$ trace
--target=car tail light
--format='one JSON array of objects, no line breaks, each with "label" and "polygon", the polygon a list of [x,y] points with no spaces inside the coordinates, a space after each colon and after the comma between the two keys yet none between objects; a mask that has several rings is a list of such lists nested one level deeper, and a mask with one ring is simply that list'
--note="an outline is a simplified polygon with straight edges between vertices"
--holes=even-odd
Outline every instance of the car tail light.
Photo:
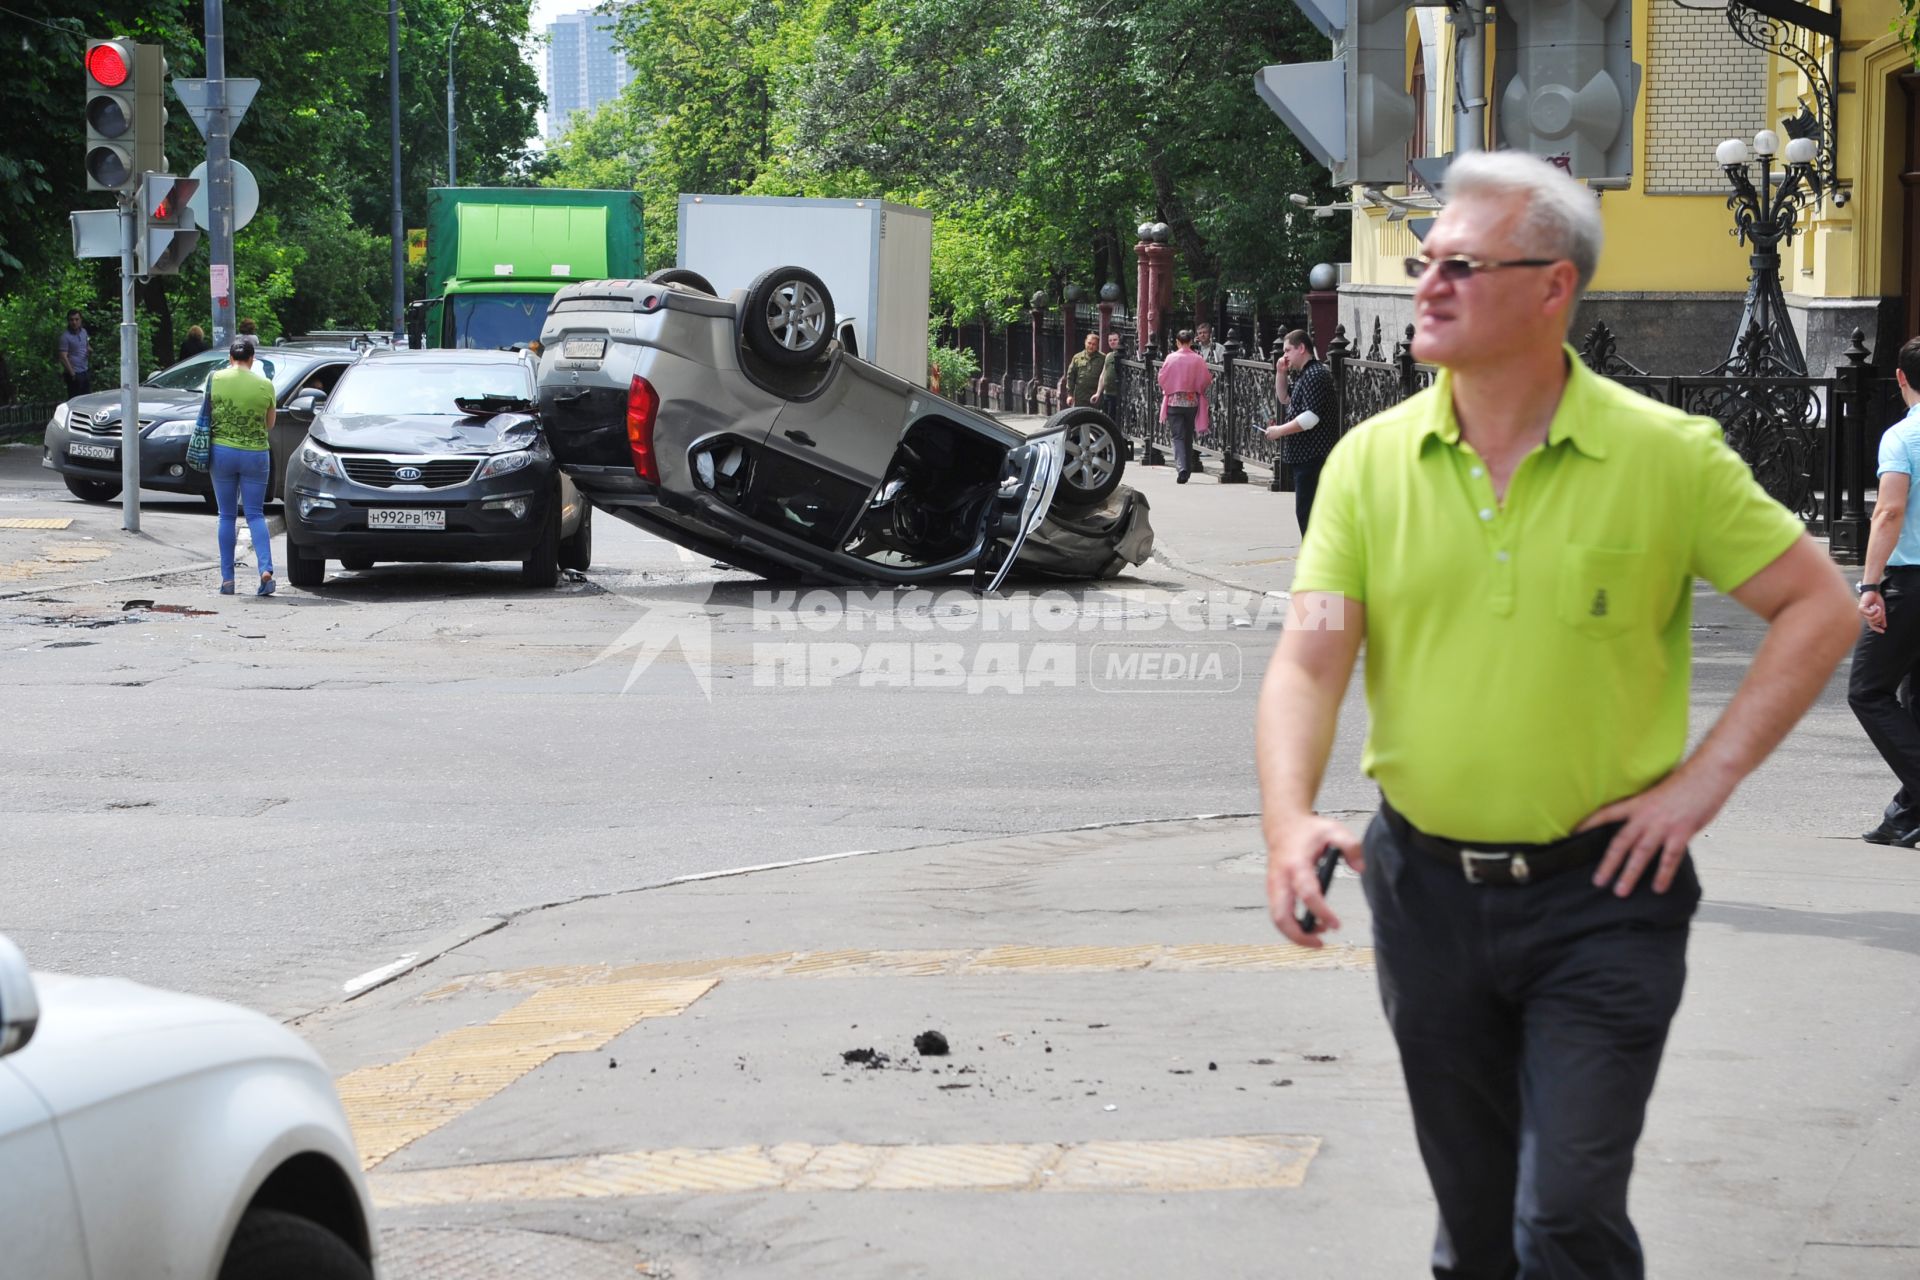
[{"label": "car tail light", "polygon": [[654,484],[660,484],[658,462],[654,452],[654,432],[659,404],[659,395],[645,378],[635,375],[630,384],[627,401],[626,426],[636,474],[642,479]]}]

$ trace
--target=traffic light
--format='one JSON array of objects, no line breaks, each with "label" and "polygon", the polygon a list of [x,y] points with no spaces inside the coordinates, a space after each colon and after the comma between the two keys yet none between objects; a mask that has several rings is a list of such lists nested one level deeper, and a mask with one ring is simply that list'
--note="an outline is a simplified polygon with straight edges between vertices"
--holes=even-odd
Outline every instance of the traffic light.
[{"label": "traffic light", "polygon": [[1315,157],[1330,168],[1335,185],[1400,183],[1406,181],[1408,148],[1415,119],[1415,107],[1407,89],[1407,0],[1294,0],[1311,23],[1334,41],[1333,61],[1268,66],[1255,75],[1255,89]]},{"label": "traffic light", "polygon": [[165,63],[160,46],[139,44],[129,39],[88,40],[85,52],[85,110],[86,138],[85,167],[88,190],[133,191],[141,172],[164,171]]},{"label": "traffic light", "polygon": [[147,174],[141,179],[139,221],[136,239],[136,274],[143,277],[178,273],[182,263],[198,243],[200,236],[189,201],[200,185],[197,180],[168,174]]},{"label": "traffic light", "polygon": [[1499,6],[1496,22],[1495,89],[1500,145],[1536,154],[1566,168],[1574,178],[1625,178],[1633,171],[1633,121],[1641,70],[1632,60],[1632,7],[1628,0],[1524,0]]}]

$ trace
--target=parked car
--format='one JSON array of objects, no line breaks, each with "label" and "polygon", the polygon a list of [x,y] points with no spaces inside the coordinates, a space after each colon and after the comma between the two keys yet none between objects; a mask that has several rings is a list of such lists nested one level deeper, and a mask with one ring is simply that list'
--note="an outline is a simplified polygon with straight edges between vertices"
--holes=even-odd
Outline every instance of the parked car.
[{"label": "parked car", "polygon": [[372,1208],[349,1127],[325,1066],[304,1041],[269,1018],[233,1006],[111,979],[32,975],[18,947],[0,935],[0,1187],[0,1273],[23,1280],[132,1280],[163,1276],[209,1280],[370,1280],[375,1254]]},{"label": "parked car", "polygon": [[286,575],[293,586],[320,587],[329,558],[352,570],[366,570],[379,561],[519,561],[527,585],[551,588],[561,567],[585,571],[591,559],[591,509],[556,463],[534,412],[533,359],[518,350],[376,350],[355,363],[325,399],[315,391],[296,396],[291,407],[306,414],[312,425],[286,465]]},{"label": "parked car", "polygon": [[[185,466],[186,449],[209,375],[229,363],[225,351],[198,354],[150,376],[139,387],[141,488],[199,495],[211,507],[214,503],[209,475]],[[121,395],[116,389],[75,397],[57,406],[43,437],[43,465],[60,473],[70,492],[83,500],[105,503],[121,493]],[[306,433],[312,415],[290,404],[305,391],[329,392],[362,349],[343,341],[260,346],[254,367],[272,380],[280,403],[270,441],[273,459],[268,498],[278,498],[286,460]]]},{"label": "parked car", "polygon": [[671,270],[644,281],[612,280],[572,285],[556,294],[541,335],[539,408],[555,457],[593,503],[636,525],[716,559],[768,577],[813,577],[842,582],[909,584],[967,571],[990,590],[1013,568],[1071,578],[1108,577],[1151,554],[1152,532],[1145,498],[1120,484],[1126,457],[1116,425],[1093,407],[1068,409],[1030,431],[948,401],[858,358],[848,334],[836,339],[832,299],[822,281],[800,267],[781,267],[763,274],[749,289],[720,299],[692,272]]}]

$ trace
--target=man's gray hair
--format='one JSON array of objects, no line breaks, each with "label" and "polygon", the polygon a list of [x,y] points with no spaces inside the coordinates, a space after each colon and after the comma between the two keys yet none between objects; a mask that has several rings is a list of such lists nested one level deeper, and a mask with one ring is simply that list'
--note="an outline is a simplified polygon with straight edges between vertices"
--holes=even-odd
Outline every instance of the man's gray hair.
[{"label": "man's gray hair", "polygon": [[1578,292],[1584,292],[1596,273],[1604,232],[1596,196],[1562,170],[1530,153],[1504,150],[1470,152],[1452,161],[1443,179],[1446,199],[1526,197],[1527,206],[1516,233],[1531,254],[1567,259],[1576,266]]}]

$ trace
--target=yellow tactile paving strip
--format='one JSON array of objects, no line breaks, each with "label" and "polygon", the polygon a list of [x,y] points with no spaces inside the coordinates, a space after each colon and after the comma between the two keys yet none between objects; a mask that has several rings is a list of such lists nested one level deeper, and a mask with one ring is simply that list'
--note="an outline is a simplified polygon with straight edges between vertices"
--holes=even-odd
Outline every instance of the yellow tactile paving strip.
[{"label": "yellow tactile paving strip", "polygon": [[431,1132],[498,1093],[557,1054],[595,1051],[643,1019],[677,1015],[714,987],[714,978],[610,982],[588,987],[555,987],[541,991],[485,1024],[459,1029],[438,1037],[397,1062],[360,1069],[341,1077],[335,1084],[356,1136],[364,1166],[371,1168],[402,1147]]},{"label": "yellow tactile paving strip", "polygon": [[1041,973],[1142,972],[1262,972],[1286,969],[1372,968],[1372,948],[1334,944],[1318,950],[1278,943],[1052,947],[1008,946],[962,950],[841,950],[825,952],[787,952],[703,960],[645,963],[623,966],[599,965],[542,966],[467,976],[428,991],[424,999],[439,999],[473,990],[534,990],[561,985],[578,986],[674,978],[727,978],[882,977]]},{"label": "yellow tactile paving strip", "polygon": [[65,530],[73,524],[72,518],[33,518],[9,517],[0,519],[0,529],[13,530]]},{"label": "yellow tactile paving strip", "polygon": [[784,1191],[1135,1192],[1159,1193],[1298,1188],[1320,1147],[1320,1138],[1301,1135],[1258,1135],[1157,1141],[893,1146],[789,1143],[768,1147],[643,1151],[562,1159],[522,1161],[372,1175],[369,1185],[381,1209],[511,1201]]}]

